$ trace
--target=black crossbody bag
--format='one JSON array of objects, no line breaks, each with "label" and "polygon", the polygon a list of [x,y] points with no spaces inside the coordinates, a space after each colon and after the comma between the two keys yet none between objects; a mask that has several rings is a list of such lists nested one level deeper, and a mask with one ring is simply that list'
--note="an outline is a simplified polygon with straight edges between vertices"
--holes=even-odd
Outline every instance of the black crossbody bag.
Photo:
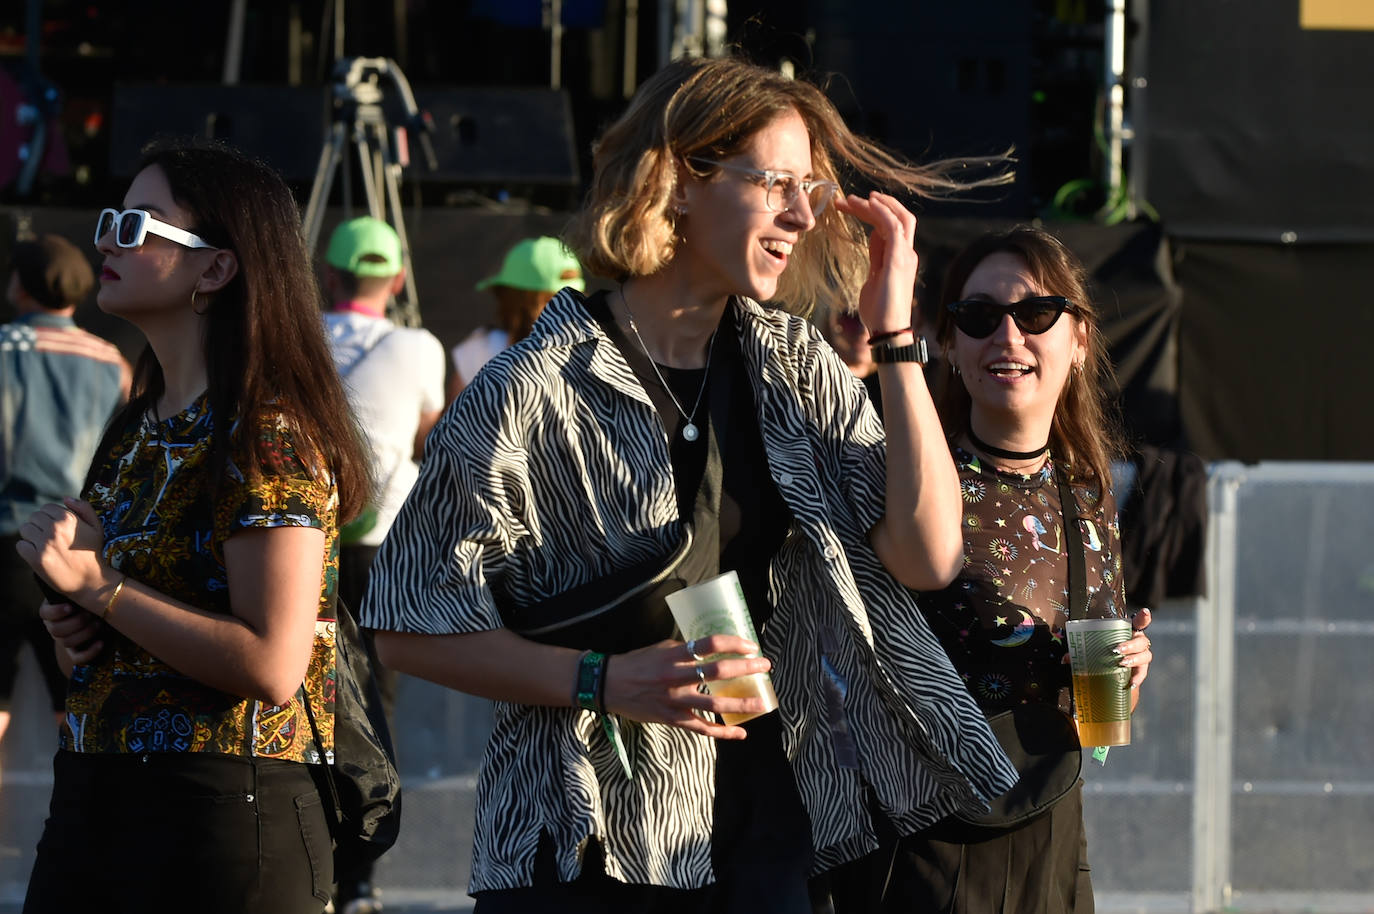
[{"label": "black crossbody bag", "polygon": [[[983,814],[956,813],[936,828],[951,833],[951,839],[967,841],[982,839],[1012,830],[1046,813],[1075,787],[1081,774],[1082,753],[1073,719],[1056,705],[1035,702],[989,716],[988,723],[999,744],[1020,774],[1018,782],[1006,793],[990,801],[990,810]],[[1069,564],[1070,619],[1086,618],[1087,596],[1085,559],[1076,501],[1060,470],[1056,471]]]}]

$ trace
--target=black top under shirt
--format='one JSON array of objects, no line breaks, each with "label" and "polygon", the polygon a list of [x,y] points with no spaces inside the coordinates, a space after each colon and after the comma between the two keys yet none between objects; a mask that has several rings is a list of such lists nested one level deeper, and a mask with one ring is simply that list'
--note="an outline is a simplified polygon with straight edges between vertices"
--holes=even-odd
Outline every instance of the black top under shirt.
[{"label": "black top under shirt", "polygon": [[[734,312],[727,307],[717,331],[708,368],[677,369],[659,365],[656,373],[638,339],[622,330],[611,314],[609,292],[588,296],[587,308],[620,350],[656,408],[667,434],[680,516],[692,519],[706,466],[710,437],[722,441],[718,555],[703,555],[695,546],[680,568],[688,585],[733,569],[738,576],[759,638],[774,610],[768,598],[768,568],[787,534],[792,516],[771,478],[762,440],[752,384],[742,355]],[[723,886],[745,880],[765,891],[770,880],[805,880],[812,852],[810,824],[782,747],[780,714],[772,713],[744,723],[748,739],[717,742],[715,821],[712,839],[714,865]],[[660,374],[701,432],[696,441],[688,442],[680,432],[686,421],[663,387]],[[719,390],[712,410],[712,387],[724,384],[729,395],[722,411]],[[724,435],[717,435],[717,415],[726,413]],[[736,884],[731,902],[721,901],[731,909],[742,899]],[[747,860],[742,868],[731,868],[732,860]],[[692,413],[700,390],[701,402]]]}]

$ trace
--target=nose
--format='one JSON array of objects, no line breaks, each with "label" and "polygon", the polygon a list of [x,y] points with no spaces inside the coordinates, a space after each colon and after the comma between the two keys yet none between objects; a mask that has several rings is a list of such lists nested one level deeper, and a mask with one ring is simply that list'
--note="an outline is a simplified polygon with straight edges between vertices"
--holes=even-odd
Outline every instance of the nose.
[{"label": "nose", "polygon": [[997,328],[992,335],[992,339],[998,342],[1003,342],[1019,344],[1024,342],[1024,335],[1009,312],[1004,314]]},{"label": "nose", "polygon": [[105,256],[116,252],[118,248],[113,241],[113,235],[114,229],[113,226],[101,234],[97,238],[95,244],[96,249]]},{"label": "nose", "polygon": [[811,207],[809,195],[799,189],[794,199],[785,211],[780,215],[800,231],[806,231],[812,228],[816,223],[815,215]]}]

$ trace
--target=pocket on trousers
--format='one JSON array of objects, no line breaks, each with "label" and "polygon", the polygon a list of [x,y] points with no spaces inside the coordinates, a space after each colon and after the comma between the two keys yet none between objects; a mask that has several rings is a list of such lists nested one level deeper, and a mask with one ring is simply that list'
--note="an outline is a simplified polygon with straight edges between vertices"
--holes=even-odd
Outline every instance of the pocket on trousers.
[{"label": "pocket on trousers", "polygon": [[312,894],[322,902],[327,903],[330,899],[334,875],[332,842],[319,793],[312,792],[295,796],[294,802],[305,851],[310,863],[312,884]]}]

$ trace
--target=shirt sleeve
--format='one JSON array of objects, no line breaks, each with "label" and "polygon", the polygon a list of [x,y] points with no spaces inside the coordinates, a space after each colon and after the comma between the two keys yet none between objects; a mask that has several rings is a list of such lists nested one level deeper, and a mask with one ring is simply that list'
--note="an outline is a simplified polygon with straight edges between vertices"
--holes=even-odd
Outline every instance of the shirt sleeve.
[{"label": "shirt sleeve", "polygon": [[[293,431],[284,416],[277,414],[266,417],[256,431],[265,446],[262,458],[254,458],[250,449],[242,448],[229,469],[229,476],[217,505],[217,511],[229,537],[243,529],[297,526],[327,529],[336,523],[337,495],[332,476],[324,468],[323,460],[313,447],[302,442],[299,433]],[[245,468],[248,460],[256,460],[256,472],[247,472]]]},{"label": "shirt sleeve", "polygon": [[843,492],[863,530],[868,531],[882,518],[886,509],[886,446],[884,429],[861,381],[853,374],[815,328],[808,327],[808,338],[802,359],[802,387],[809,390],[811,418],[820,432],[820,444],[827,452],[824,457],[840,474]]},{"label": "shirt sleeve", "polygon": [[415,368],[421,381],[420,399],[422,413],[432,413],[443,408],[446,401],[444,386],[446,366],[443,346],[435,336],[424,331],[424,345],[417,354],[419,360]]},{"label": "shirt sleeve", "polygon": [[420,473],[370,569],[369,586],[360,614],[362,626],[384,630],[436,634],[484,631],[503,627],[488,582],[489,569],[499,565],[522,529],[523,505],[529,503],[528,476],[523,469],[523,447],[511,438],[511,425],[502,421],[501,397],[492,384],[461,398],[443,415],[430,437]]}]

